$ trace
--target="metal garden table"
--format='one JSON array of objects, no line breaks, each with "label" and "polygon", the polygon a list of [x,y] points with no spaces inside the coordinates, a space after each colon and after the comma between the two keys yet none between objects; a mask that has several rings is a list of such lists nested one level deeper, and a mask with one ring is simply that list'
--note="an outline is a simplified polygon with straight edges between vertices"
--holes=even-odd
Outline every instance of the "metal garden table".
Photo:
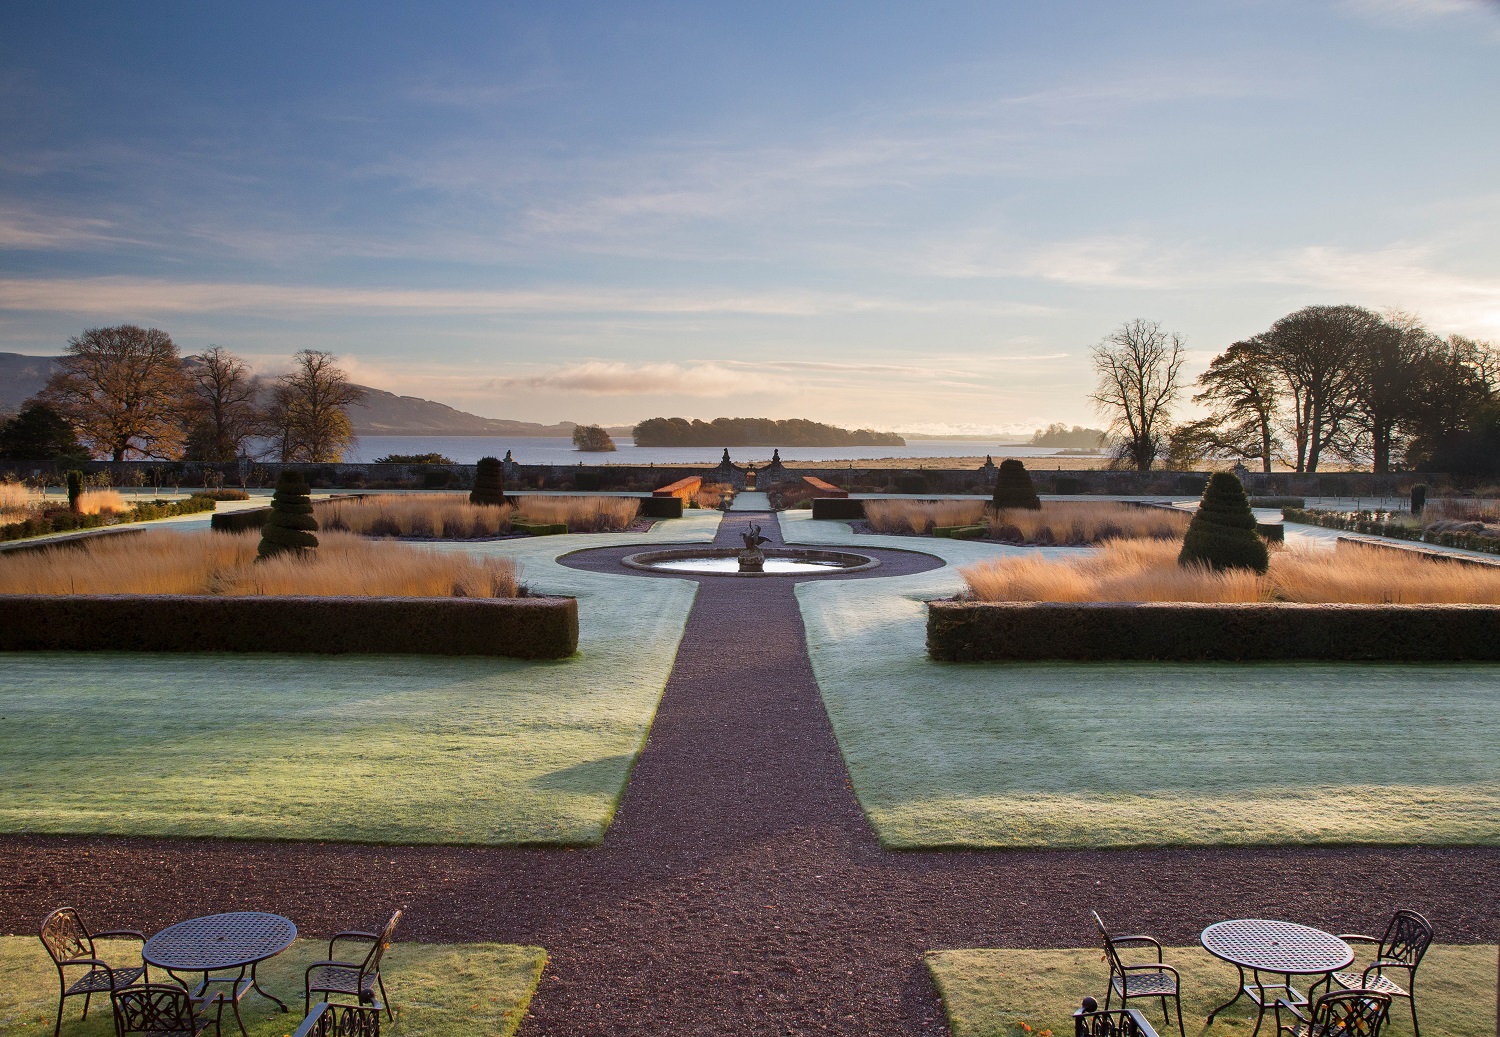
[{"label": "metal garden table", "polygon": [[[1348,944],[1334,935],[1318,929],[1289,922],[1260,919],[1237,919],[1214,924],[1203,930],[1200,940],[1207,953],[1238,967],[1240,984],[1233,998],[1210,1013],[1208,1023],[1243,996],[1247,996],[1259,1007],[1253,1037],[1257,1034],[1266,1010],[1268,997],[1274,1002],[1284,993],[1289,1004],[1306,1005],[1308,1000],[1291,985],[1293,976],[1326,976],[1353,963],[1354,955]],[[1283,979],[1281,983],[1267,983],[1262,978],[1263,973]]]},{"label": "metal garden table", "polygon": [[[284,1013],[289,1010],[286,1004],[260,987],[256,975],[257,965],[288,948],[296,937],[296,928],[291,920],[279,915],[262,912],[231,912],[190,919],[165,928],[146,941],[142,951],[143,960],[165,970],[196,999],[208,997],[211,984],[231,984],[231,990],[220,995],[231,1004],[243,1035],[245,1028],[237,1007],[239,1000],[251,990],[276,1003]],[[195,987],[179,976],[178,972],[203,974]],[[228,976],[212,976],[216,972],[236,972]]]}]

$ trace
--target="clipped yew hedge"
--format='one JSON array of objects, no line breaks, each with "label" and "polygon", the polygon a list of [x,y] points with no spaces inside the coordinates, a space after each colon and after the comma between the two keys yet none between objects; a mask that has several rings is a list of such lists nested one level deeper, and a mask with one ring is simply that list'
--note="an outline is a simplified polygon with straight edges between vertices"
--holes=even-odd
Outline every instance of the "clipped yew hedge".
[{"label": "clipped yew hedge", "polygon": [[684,498],[677,496],[654,496],[639,498],[639,515],[644,518],[652,518],[667,519],[683,517]]},{"label": "clipped yew hedge", "polygon": [[859,520],[864,518],[864,503],[862,499],[837,498],[819,497],[812,500],[812,518],[816,520],[830,519],[835,520]]},{"label": "clipped yew hedge", "polygon": [[970,602],[946,600],[928,602],[927,647],[931,659],[955,662],[1068,660],[1245,661],[1307,660],[1440,662],[1500,660],[1500,605],[1345,605],[1265,603],[1098,603]]},{"label": "clipped yew hedge", "polygon": [[253,596],[235,597],[168,595],[0,595],[7,622],[0,624],[0,650],[139,651],[162,652],[250,652],[344,654],[486,655],[526,659],[560,659],[576,653],[579,631],[576,599],[557,597],[500,599]]}]

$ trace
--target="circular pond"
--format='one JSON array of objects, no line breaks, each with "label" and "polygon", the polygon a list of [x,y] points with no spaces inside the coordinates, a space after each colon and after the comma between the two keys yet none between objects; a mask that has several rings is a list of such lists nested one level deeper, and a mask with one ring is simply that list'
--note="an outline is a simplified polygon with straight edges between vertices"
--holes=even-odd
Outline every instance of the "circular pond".
[{"label": "circular pond", "polygon": [[811,549],[769,548],[761,550],[764,557],[763,570],[758,572],[742,572],[739,566],[739,548],[681,548],[642,552],[625,557],[621,562],[629,568],[658,572],[740,576],[762,576],[828,574],[862,571],[879,566],[879,561],[866,555],[847,552]]}]

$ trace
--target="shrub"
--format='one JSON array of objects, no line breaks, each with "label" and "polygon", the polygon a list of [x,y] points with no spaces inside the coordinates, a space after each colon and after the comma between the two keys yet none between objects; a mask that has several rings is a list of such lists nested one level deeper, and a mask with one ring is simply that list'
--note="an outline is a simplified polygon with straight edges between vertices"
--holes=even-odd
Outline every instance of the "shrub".
[{"label": "shrub", "polygon": [[271,511],[262,527],[262,534],[257,555],[264,560],[286,552],[298,552],[314,549],[319,545],[315,532],[319,526],[314,516],[308,486],[297,471],[283,469],[278,479],[272,500]]},{"label": "shrub", "polygon": [[1018,508],[1038,510],[1042,507],[1029,474],[1020,460],[1011,457],[1002,461],[997,474],[992,500],[995,509]]},{"label": "shrub", "polygon": [[239,501],[249,500],[249,494],[243,490],[215,488],[194,492],[192,496],[209,498],[218,502]]},{"label": "shrub", "polygon": [[1242,484],[1234,474],[1220,472],[1213,475],[1204,491],[1200,504],[1189,525],[1178,560],[1181,566],[1202,565],[1214,570],[1245,569],[1264,574],[1269,567],[1269,550],[1257,531],[1257,523]]},{"label": "shrub", "polygon": [[475,481],[469,497],[470,502],[477,505],[488,505],[499,506],[507,503],[504,491],[502,461],[493,457],[480,458],[477,464]]},{"label": "shrub", "polygon": [[76,470],[69,470],[66,475],[67,492],[70,510],[76,513],[80,512],[79,501],[83,491],[83,472]]},{"label": "shrub", "polygon": [[1413,516],[1421,516],[1425,507],[1427,492],[1427,488],[1423,483],[1412,486],[1410,493],[1410,511]]}]

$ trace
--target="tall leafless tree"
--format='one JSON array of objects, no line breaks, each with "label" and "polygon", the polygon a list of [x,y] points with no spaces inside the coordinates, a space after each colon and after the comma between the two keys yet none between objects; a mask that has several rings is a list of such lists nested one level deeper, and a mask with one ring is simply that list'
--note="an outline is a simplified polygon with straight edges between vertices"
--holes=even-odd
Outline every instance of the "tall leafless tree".
[{"label": "tall leafless tree", "polygon": [[1195,402],[1210,406],[1218,426],[1217,441],[1239,456],[1259,458],[1263,472],[1270,473],[1277,448],[1275,424],[1281,394],[1269,358],[1265,335],[1233,344],[1213,360],[1197,382],[1204,390],[1194,397]]},{"label": "tall leafless tree", "polygon": [[1093,348],[1092,355],[1099,382],[1091,398],[1111,421],[1110,430],[1120,438],[1119,460],[1143,472],[1149,470],[1167,434],[1171,412],[1181,391],[1180,372],[1184,360],[1182,339],[1178,334],[1164,332],[1158,322],[1136,319],[1123,324]]},{"label": "tall leafless tree", "polygon": [[189,382],[171,337],[159,329],[125,325],[91,329],[70,340],[57,370],[39,396],[69,422],[90,449],[118,461],[133,455],[151,458],[179,457],[185,438],[183,416],[189,397]]},{"label": "tall leafless tree", "polygon": [[1288,389],[1296,472],[1316,472],[1324,452],[1337,448],[1341,438],[1351,431],[1350,418],[1355,409],[1360,346],[1379,317],[1358,306],[1308,306],[1276,321],[1265,337],[1268,358]]},{"label": "tall leafless tree", "polygon": [[198,356],[188,358],[186,365],[191,382],[194,407],[188,442],[188,455],[191,459],[219,462],[234,461],[239,454],[246,440],[260,433],[262,426],[262,417],[257,401],[260,390],[259,382],[243,360],[219,346],[212,346]]},{"label": "tall leafless tree", "polygon": [[337,462],[356,438],[346,408],[362,401],[366,395],[364,390],[350,383],[345,372],[336,365],[337,357],[326,352],[308,349],[296,353],[294,371],[277,378],[267,410],[269,431],[278,441],[281,461]]}]

